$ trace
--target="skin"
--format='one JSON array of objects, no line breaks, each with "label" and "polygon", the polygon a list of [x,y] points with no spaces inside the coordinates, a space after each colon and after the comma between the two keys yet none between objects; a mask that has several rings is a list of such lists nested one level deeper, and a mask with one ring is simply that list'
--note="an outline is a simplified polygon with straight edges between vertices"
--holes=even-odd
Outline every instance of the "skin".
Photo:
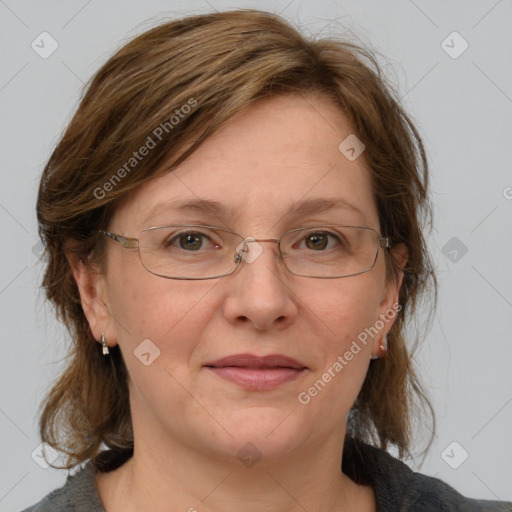
[{"label": "skin", "polygon": [[[370,360],[394,322],[390,321],[306,406],[296,400],[299,393],[309,388],[350,346],[359,333],[374,323],[397,302],[402,275],[396,280],[386,280],[384,250],[380,250],[374,269],[364,274],[340,279],[315,279],[290,275],[278,259],[277,244],[262,243],[263,253],[251,263],[243,262],[233,275],[212,280],[184,281],[164,279],[145,271],[136,252],[109,241],[106,254],[107,269],[104,275],[91,272],[82,263],[70,261],[80,290],[83,307],[95,339],[100,340],[103,331],[110,346],[119,344],[130,374],[130,397],[135,443],[134,457],[114,472],[96,475],[100,496],[107,511],[158,510],[229,512],[234,510],[288,512],[311,510],[376,510],[372,488],[356,484],[340,471],[347,416],[363,384]],[[327,98],[316,94],[274,97],[251,106],[203,144],[201,148],[175,170],[145,184],[131,193],[115,212],[108,230],[134,238],[144,228],[172,221],[214,224],[254,238],[279,238],[286,230],[307,225],[335,222],[379,228],[378,215],[363,155],[350,162],[337,147],[352,131],[343,113]],[[293,357],[309,368],[299,378],[269,391],[248,391],[213,374],[203,364],[228,355],[247,352],[258,355],[278,353]],[[148,209],[158,201],[185,199],[212,199],[234,208],[234,214],[226,218],[192,212],[177,214],[168,209],[147,219]],[[359,208],[366,218],[345,208],[312,215],[284,218],[284,213],[295,202],[312,197],[343,198]],[[150,366],[144,366],[132,353],[144,339],[150,339],[162,351]],[[253,467],[245,467],[236,454],[249,441],[263,456]],[[400,266],[406,262],[405,246],[390,249]]]}]

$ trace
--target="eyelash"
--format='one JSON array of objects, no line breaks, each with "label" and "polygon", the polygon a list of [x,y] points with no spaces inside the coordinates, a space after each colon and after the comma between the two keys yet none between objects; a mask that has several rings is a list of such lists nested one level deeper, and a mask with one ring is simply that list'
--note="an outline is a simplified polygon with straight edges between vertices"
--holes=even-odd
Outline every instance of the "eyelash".
[{"label": "eyelash", "polygon": [[[175,241],[187,236],[192,236],[204,239],[205,238],[213,242],[211,237],[206,234],[199,231],[184,231],[171,235],[173,236],[164,241],[164,246],[167,247],[172,246]],[[340,245],[342,241],[339,236],[332,232],[323,230],[325,231],[317,231],[305,232],[302,236],[300,240],[301,243],[305,241],[309,237],[316,235],[326,236],[335,239]]]}]

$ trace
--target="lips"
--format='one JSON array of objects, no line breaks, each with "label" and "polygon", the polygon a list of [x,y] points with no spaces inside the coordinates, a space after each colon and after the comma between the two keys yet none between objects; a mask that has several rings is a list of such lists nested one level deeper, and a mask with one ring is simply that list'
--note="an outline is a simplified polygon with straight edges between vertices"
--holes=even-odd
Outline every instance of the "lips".
[{"label": "lips", "polygon": [[296,360],[287,356],[277,354],[273,354],[261,357],[250,354],[235,354],[237,355],[228,356],[215,361],[206,363],[204,366],[217,368],[230,367],[255,368],[263,369],[280,368],[305,369],[307,367]]},{"label": "lips", "polygon": [[284,355],[274,354],[260,357],[249,354],[237,354],[204,364],[204,366],[219,377],[237,385],[248,391],[261,391],[270,390],[298,378],[307,370],[306,366],[296,360]]}]

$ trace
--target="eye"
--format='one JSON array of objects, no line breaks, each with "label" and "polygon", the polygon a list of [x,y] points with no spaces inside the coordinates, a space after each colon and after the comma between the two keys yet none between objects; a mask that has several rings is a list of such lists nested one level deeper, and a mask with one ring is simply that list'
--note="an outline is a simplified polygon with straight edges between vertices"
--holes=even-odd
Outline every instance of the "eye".
[{"label": "eye", "polygon": [[[195,251],[202,249],[205,243],[205,238],[211,242],[211,238],[207,235],[198,231],[185,231],[187,232],[182,232],[175,235],[171,238],[167,239],[163,244],[167,247],[172,246],[176,247],[175,242],[179,243],[178,244],[178,248],[185,250],[190,252]],[[215,248],[219,246],[214,243]]]},{"label": "eye", "polygon": [[321,251],[327,248],[329,244],[329,239],[335,240],[336,242],[340,243],[340,240],[338,236],[330,232],[324,231],[318,231],[316,232],[309,233],[305,236],[304,241],[308,249],[317,250]]}]

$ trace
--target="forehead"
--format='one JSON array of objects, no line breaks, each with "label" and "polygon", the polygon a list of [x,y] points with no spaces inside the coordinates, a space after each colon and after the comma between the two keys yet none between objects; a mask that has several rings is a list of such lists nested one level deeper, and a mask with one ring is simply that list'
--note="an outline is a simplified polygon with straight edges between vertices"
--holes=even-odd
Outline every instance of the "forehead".
[{"label": "forehead", "polygon": [[315,208],[328,213],[328,202],[333,203],[331,212],[337,210],[339,220],[378,227],[378,218],[372,191],[371,177],[364,160],[364,153],[352,162],[339,149],[340,143],[353,133],[345,116],[332,100],[317,94],[302,95],[294,94],[259,101],[244,110],[224,127],[209,138],[179,167],[141,186],[130,194],[118,209],[115,216],[119,218],[126,229],[148,227],[148,223],[162,222],[178,213],[209,215],[223,221],[238,222],[265,230],[275,225],[278,218],[290,220],[293,215],[315,215]]}]

